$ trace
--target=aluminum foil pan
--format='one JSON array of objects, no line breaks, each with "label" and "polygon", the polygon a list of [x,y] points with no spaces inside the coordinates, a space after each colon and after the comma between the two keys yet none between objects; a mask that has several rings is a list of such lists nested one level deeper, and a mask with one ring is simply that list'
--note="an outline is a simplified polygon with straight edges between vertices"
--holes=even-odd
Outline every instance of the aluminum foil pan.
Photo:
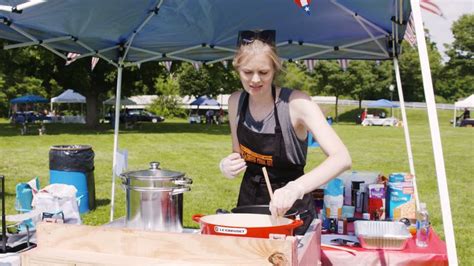
[{"label": "aluminum foil pan", "polygon": [[355,233],[359,240],[362,247],[368,249],[379,249],[402,250],[406,247],[407,242],[412,236],[409,232],[405,224],[398,222],[374,221],[359,221],[354,222]]}]

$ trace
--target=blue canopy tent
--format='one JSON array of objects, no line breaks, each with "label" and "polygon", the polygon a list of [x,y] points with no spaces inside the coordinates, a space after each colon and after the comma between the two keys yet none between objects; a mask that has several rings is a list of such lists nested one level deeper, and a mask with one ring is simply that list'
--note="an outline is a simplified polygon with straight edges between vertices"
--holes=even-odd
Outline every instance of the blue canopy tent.
[{"label": "blue canopy tent", "polygon": [[[403,93],[398,64],[398,56],[401,51],[400,46],[412,8],[420,59],[424,88],[428,111],[441,202],[443,221],[450,263],[456,263],[457,259],[442,148],[426,45],[420,8],[418,0],[314,0],[310,2],[311,16],[307,14],[291,0],[185,0],[177,1],[155,0],[33,0],[25,3],[19,0],[0,0],[0,38],[11,41],[3,49],[10,49],[35,45],[42,46],[67,61],[67,52],[82,54],[75,59],[93,56],[98,57],[118,68],[116,96],[118,107],[121,91],[122,71],[124,67],[139,65],[148,61],[180,60],[190,62],[203,62],[207,64],[233,59],[239,30],[266,29],[275,30],[277,51],[283,60],[330,59],[393,60],[403,119],[405,123],[404,131],[411,173],[415,174],[403,100]],[[113,156],[113,170],[115,168],[118,145],[118,121],[116,121]],[[115,171],[113,177],[111,220],[113,215]],[[116,107],[116,119],[120,116]]]},{"label": "blue canopy tent", "polygon": [[208,106],[220,106],[219,102],[216,100],[210,97],[206,96],[201,96],[195,100],[194,101],[190,103],[190,105],[194,105],[201,106],[201,105]]},{"label": "blue canopy tent", "polygon": [[[32,110],[28,110],[30,105],[30,104],[39,103],[47,103],[50,101],[49,100],[43,97],[36,95],[29,94],[12,99],[10,102],[12,105],[9,111],[10,113],[9,115],[14,122],[17,123],[23,123],[26,121],[30,121],[28,122],[34,121],[37,117],[33,111]],[[24,110],[23,109],[18,112],[18,104],[25,104],[26,106]],[[29,112],[24,112],[27,111]]]},{"label": "blue canopy tent", "polygon": [[389,108],[391,109],[390,114],[391,117],[393,117],[393,108],[397,108],[401,106],[397,104],[390,101],[386,99],[379,99],[379,100],[372,102],[371,102],[366,106],[370,108],[375,108],[379,107],[384,108]]},{"label": "blue canopy tent", "polygon": [[34,95],[25,95],[20,97],[10,100],[11,105],[12,104],[31,103],[48,103],[49,101],[49,100],[40,96]]},{"label": "blue canopy tent", "polygon": [[372,108],[380,107],[383,108],[394,108],[399,107],[399,105],[388,100],[384,99],[379,99],[379,100],[371,102],[367,105],[367,107]]}]

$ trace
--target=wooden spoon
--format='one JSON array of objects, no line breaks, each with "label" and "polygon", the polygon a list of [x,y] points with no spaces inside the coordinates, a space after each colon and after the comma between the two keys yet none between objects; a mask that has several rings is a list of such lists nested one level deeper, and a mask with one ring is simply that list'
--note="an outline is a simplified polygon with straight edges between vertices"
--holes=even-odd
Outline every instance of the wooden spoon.
[{"label": "wooden spoon", "polygon": [[[268,175],[266,168],[267,167],[262,167],[262,171],[265,179],[266,184],[270,197],[271,201],[273,201],[273,192]],[[270,218],[272,225],[275,225],[273,226],[279,225],[279,218],[282,218],[280,217],[274,217],[272,214]]]},{"label": "wooden spoon", "polygon": [[269,179],[268,174],[266,168],[267,167],[262,167],[263,174],[265,179],[267,188],[270,196],[271,201],[273,201],[273,193],[271,185]]}]

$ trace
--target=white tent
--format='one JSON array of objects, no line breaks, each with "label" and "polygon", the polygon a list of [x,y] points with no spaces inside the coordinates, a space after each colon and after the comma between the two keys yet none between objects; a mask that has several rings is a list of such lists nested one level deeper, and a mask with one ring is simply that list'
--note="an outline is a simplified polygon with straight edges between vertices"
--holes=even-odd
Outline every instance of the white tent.
[{"label": "white tent", "polygon": [[86,97],[78,93],[71,89],[68,89],[58,96],[51,99],[51,103],[86,103]]},{"label": "white tent", "polygon": [[453,126],[453,127],[457,127],[456,126],[457,109],[464,108],[474,108],[474,94],[473,94],[468,97],[462,100],[455,102],[454,107]]},{"label": "white tent", "polygon": [[136,103],[132,105],[127,105],[126,107],[130,109],[144,109],[151,105],[158,97],[157,95],[138,95],[136,96],[130,96],[132,97],[128,98]]},{"label": "white tent", "polygon": [[[78,93],[71,89],[67,89],[67,90],[60,94],[59,96],[51,98],[50,110],[53,111],[53,103],[61,104],[66,103],[77,103],[81,104],[81,108],[80,115],[67,116],[63,116],[62,121],[64,123],[85,123],[85,119],[83,115],[84,111],[83,110],[83,106],[86,102],[86,97]],[[57,121],[55,119],[53,116],[53,121]]]},{"label": "white tent", "polygon": [[[67,89],[67,90],[60,94],[59,96],[51,98],[51,108],[49,109],[53,110],[53,103],[86,103],[86,97],[78,93],[71,89]],[[82,106],[81,108],[81,114],[82,112]]]}]

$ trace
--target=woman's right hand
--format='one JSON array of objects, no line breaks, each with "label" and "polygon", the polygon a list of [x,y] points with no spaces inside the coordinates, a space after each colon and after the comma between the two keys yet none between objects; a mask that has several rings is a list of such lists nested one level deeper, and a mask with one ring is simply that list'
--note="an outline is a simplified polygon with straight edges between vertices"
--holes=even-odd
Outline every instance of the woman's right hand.
[{"label": "woman's right hand", "polygon": [[230,179],[232,179],[236,177],[236,176],[247,168],[246,163],[241,157],[239,153],[231,153],[231,154],[221,160],[219,166],[221,171],[224,176]]}]

